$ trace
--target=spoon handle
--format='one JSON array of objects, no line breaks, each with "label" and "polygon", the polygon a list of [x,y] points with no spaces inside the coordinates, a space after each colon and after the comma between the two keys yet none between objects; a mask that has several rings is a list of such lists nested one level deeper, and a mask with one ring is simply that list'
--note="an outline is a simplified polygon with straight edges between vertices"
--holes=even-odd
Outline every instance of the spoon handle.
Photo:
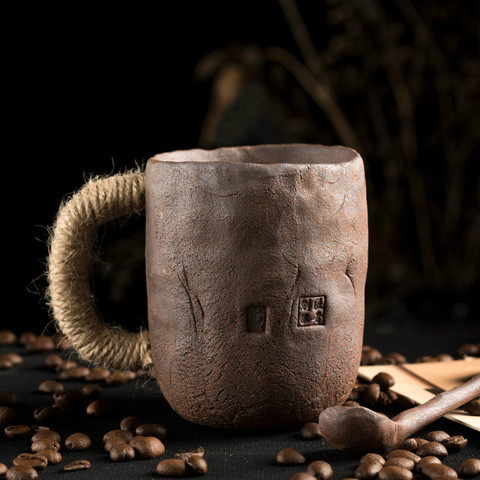
[{"label": "spoon handle", "polygon": [[465,383],[450,390],[440,393],[425,403],[407,410],[401,413],[392,419],[397,423],[397,431],[402,438],[406,438],[422,428],[461,406],[480,396],[480,374],[477,374]]}]

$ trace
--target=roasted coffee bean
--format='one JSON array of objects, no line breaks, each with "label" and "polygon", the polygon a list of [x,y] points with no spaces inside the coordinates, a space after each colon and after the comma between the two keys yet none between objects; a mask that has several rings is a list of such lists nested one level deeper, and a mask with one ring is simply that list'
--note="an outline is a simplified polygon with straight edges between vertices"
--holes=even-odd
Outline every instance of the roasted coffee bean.
[{"label": "roasted coffee bean", "polygon": [[84,396],[80,391],[74,390],[69,390],[67,391],[54,393],[53,396],[55,402],[54,405],[57,408],[62,412],[74,412],[78,411],[83,410],[84,406]]},{"label": "roasted coffee bean", "polygon": [[430,442],[440,442],[440,443],[450,438],[449,434],[443,431],[431,431],[424,436],[424,438]]},{"label": "roasted coffee bean", "polygon": [[129,431],[120,429],[114,429],[104,434],[103,439],[104,443],[110,440],[117,438],[122,440],[127,443],[133,438],[133,434]]},{"label": "roasted coffee bean", "polygon": [[204,448],[201,446],[196,449],[192,451],[188,452],[176,453],[173,458],[178,458],[186,460],[189,457],[193,455],[202,456],[202,458],[205,452]]},{"label": "roasted coffee bean", "polygon": [[360,393],[358,392],[358,388],[354,388],[350,393],[346,401],[358,401],[360,398]]},{"label": "roasted coffee bean", "polygon": [[60,450],[61,446],[59,442],[55,440],[48,438],[42,438],[31,443],[31,451],[35,453],[37,453],[42,450],[51,449],[56,450]]},{"label": "roasted coffee bean", "polygon": [[109,377],[111,373],[109,369],[102,367],[92,367],[88,373],[85,377],[85,381],[100,381],[104,380],[108,377]]},{"label": "roasted coffee bean", "polygon": [[480,475],[480,459],[475,458],[471,458],[462,462],[458,468],[458,475],[465,477],[471,477],[475,476]]},{"label": "roasted coffee bean", "polygon": [[413,480],[413,475],[412,471],[405,468],[400,467],[396,466],[390,466],[382,468],[378,474],[378,480]]},{"label": "roasted coffee bean", "polygon": [[407,361],[406,357],[402,354],[398,352],[393,352],[389,353],[382,358],[387,359],[392,359],[394,364],[402,364],[407,363]]},{"label": "roasted coffee bean", "polygon": [[166,459],[159,462],[156,467],[156,473],[161,476],[182,477],[187,475],[188,471],[188,467],[185,460],[178,458],[176,459]]},{"label": "roasted coffee bean", "polygon": [[18,421],[19,417],[18,413],[14,408],[6,406],[2,406],[1,408],[0,406],[0,427],[2,427],[14,424]]},{"label": "roasted coffee bean", "polygon": [[134,449],[137,454],[142,458],[155,458],[160,456],[165,453],[165,447],[161,440],[155,437],[147,436],[143,436],[137,435],[130,440],[130,444]]},{"label": "roasted coffee bean", "polygon": [[117,386],[122,385],[136,378],[135,372],[123,371],[115,371],[105,379],[105,384],[109,386]]},{"label": "roasted coffee bean", "polygon": [[444,354],[439,354],[434,356],[434,360],[439,362],[443,362],[448,361],[446,362],[453,361],[454,359],[450,354],[442,353]]},{"label": "roasted coffee bean", "polygon": [[132,432],[132,433],[135,432],[136,428],[144,423],[139,417],[132,415],[133,416],[128,416],[123,418],[120,423],[120,429]]},{"label": "roasted coffee bean", "polygon": [[118,437],[114,437],[104,442],[104,450],[109,453],[112,449],[114,447],[119,444],[123,445],[128,444],[130,444],[128,442]]},{"label": "roasted coffee bean", "polygon": [[23,438],[28,436],[32,433],[32,429],[30,426],[26,425],[14,425],[6,427],[5,428],[5,433],[7,437],[12,439],[19,438]]},{"label": "roasted coffee bean", "polygon": [[40,335],[33,341],[25,346],[26,351],[33,353],[40,353],[55,350],[55,344],[52,337],[45,335]]},{"label": "roasted coffee bean", "polygon": [[315,478],[319,480],[327,480],[331,478],[333,474],[332,468],[330,464],[326,462],[321,460],[317,460],[310,463],[307,468],[307,473],[311,475]]},{"label": "roasted coffee bean", "polygon": [[381,464],[382,466],[386,462],[384,457],[379,454],[375,453],[367,453],[360,459],[360,463],[370,462],[374,461]]},{"label": "roasted coffee bean", "polygon": [[41,392],[48,393],[52,394],[58,392],[63,392],[64,390],[64,386],[60,382],[53,380],[44,380],[39,384],[38,389]]},{"label": "roasted coffee bean", "polygon": [[46,366],[50,368],[54,368],[62,364],[64,361],[60,355],[52,353],[46,356],[44,361]]},{"label": "roasted coffee bean", "polygon": [[461,356],[476,356],[480,355],[480,349],[478,345],[479,344],[468,343],[464,343],[466,344],[461,345],[457,353]]},{"label": "roasted coffee bean", "polygon": [[52,464],[57,464],[61,462],[62,460],[62,456],[59,452],[59,451],[52,449],[45,449],[40,451],[36,453],[45,457],[46,457],[49,465]]},{"label": "roasted coffee bean", "polygon": [[53,430],[47,429],[41,429],[34,434],[31,439],[32,443],[42,439],[49,439],[57,441],[59,444],[62,440],[62,439],[61,435],[57,432]]},{"label": "roasted coffee bean", "polygon": [[23,363],[23,357],[18,354],[13,352],[11,352],[0,355],[0,361],[5,360],[13,365],[19,365]]},{"label": "roasted coffee bean", "polygon": [[413,470],[415,466],[415,464],[412,460],[405,457],[395,457],[390,459],[384,464],[385,468],[387,466],[397,466],[408,469],[409,470]]},{"label": "roasted coffee bean", "polygon": [[38,472],[34,468],[26,466],[13,466],[7,470],[5,478],[7,480],[37,480],[39,477]]},{"label": "roasted coffee bean", "polygon": [[87,405],[86,409],[86,413],[89,415],[98,416],[104,416],[110,413],[111,409],[111,404],[108,402],[101,400],[95,400],[93,401]]},{"label": "roasted coffee bean", "polygon": [[370,480],[376,477],[378,473],[382,470],[383,466],[382,464],[376,461],[366,461],[359,464],[355,470],[354,476],[358,479],[363,480]]},{"label": "roasted coffee bean", "polygon": [[359,402],[348,400],[343,405],[343,406],[348,407],[357,407],[361,406]]},{"label": "roasted coffee bean", "polygon": [[83,459],[79,460],[76,460],[64,466],[64,471],[74,471],[87,469],[91,467],[91,463],[87,460]]},{"label": "roasted coffee bean", "polygon": [[372,383],[367,385],[363,391],[361,395],[361,399],[363,404],[370,407],[375,405],[379,397],[380,393],[380,386],[376,383]]},{"label": "roasted coffee bean", "polygon": [[1,358],[0,356],[0,370],[6,370],[12,368],[14,365],[9,359]]},{"label": "roasted coffee bean", "polygon": [[433,357],[429,355],[423,355],[425,356],[418,357],[415,361],[415,363],[422,363],[431,362],[435,361]]},{"label": "roasted coffee bean", "polygon": [[0,329],[0,345],[9,345],[13,344],[17,342],[17,337],[15,333],[11,330],[6,329],[2,329],[1,331]]},{"label": "roasted coffee bean", "polygon": [[86,450],[91,446],[91,442],[90,437],[83,433],[75,433],[70,435],[66,438],[64,443],[66,448],[72,451]]},{"label": "roasted coffee bean", "polygon": [[158,438],[162,440],[166,437],[167,433],[166,429],[163,425],[156,423],[144,423],[136,427],[135,432],[136,435],[147,436],[152,436]]},{"label": "roasted coffee bean", "polygon": [[438,464],[442,463],[440,459],[434,456],[428,456],[421,458],[421,459],[416,465],[416,471],[420,473],[422,473],[423,469],[424,468],[428,465],[433,464]]},{"label": "roasted coffee bean", "polygon": [[59,380],[78,380],[83,379],[87,376],[90,368],[78,365],[62,370],[59,374]]},{"label": "roasted coffee bean", "polygon": [[395,450],[406,450],[414,452],[418,447],[418,443],[417,439],[413,438],[407,438],[393,447],[389,449],[388,450],[388,451]]},{"label": "roasted coffee bean", "polygon": [[427,441],[429,440],[423,439],[425,438],[415,437],[416,442],[417,440],[417,445],[419,446],[424,444],[429,442]]},{"label": "roasted coffee bean", "polygon": [[61,372],[69,369],[78,366],[78,363],[74,361],[70,360],[62,360],[62,362],[55,367],[56,374],[57,373],[61,373]]},{"label": "roasted coffee bean", "polygon": [[60,416],[61,410],[55,405],[43,405],[36,408],[33,414],[34,418],[37,422],[45,422],[50,420],[54,420]]},{"label": "roasted coffee bean", "polygon": [[365,347],[362,351],[361,358],[361,365],[371,365],[382,358],[382,354],[381,353],[378,349],[369,347],[366,350]]},{"label": "roasted coffee bean", "polygon": [[201,475],[205,475],[208,471],[208,467],[207,463],[203,457],[198,455],[191,455],[185,460],[187,464],[190,468],[192,470],[197,474]]},{"label": "roasted coffee bean", "polygon": [[422,457],[429,456],[435,456],[439,458],[443,458],[449,455],[446,447],[441,443],[432,441],[421,445],[417,448],[415,452],[418,456]]},{"label": "roasted coffee bean", "polygon": [[316,480],[316,477],[306,472],[299,472],[295,474],[288,480]]},{"label": "roasted coffee bean", "polygon": [[7,472],[8,468],[5,464],[1,463],[0,464],[0,476],[4,475]]},{"label": "roasted coffee bean", "polygon": [[463,406],[463,409],[469,413],[473,415],[480,415],[480,397],[469,402]]},{"label": "roasted coffee bean", "polygon": [[396,403],[398,396],[396,393],[390,390],[386,390],[388,391],[380,391],[380,392],[376,405],[380,408],[388,408],[393,406],[397,404]]},{"label": "roasted coffee bean", "polygon": [[23,466],[35,468],[38,472],[46,468],[48,464],[48,459],[43,455],[39,453],[20,453],[17,457],[13,459],[13,465],[18,466]]},{"label": "roasted coffee bean", "polygon": [[135,451],[132,446],[125,442],[116,442],[111,444],[111,448],[109,452],[110,457],[111,461],[117,462],[120,461],[132,460],[135,456]]},{"label": "roasted coffee bean", "polygon": [[70,340],[66,335],[62,334],[55,334],[53,338],[57,349],[60,350],[64,351],[69,349],[73,347]]},{"label": "roasted coffee bean", "polygon": [[416,464],[422,458],[418,455],[410,451],[401,449],[397,449],[386,453],[386,456],[385,454],[387,460],[396,457],[405,457],[410,459]]},{"label": "roasted coffee bean", "polygon": [[386,391],[395,384],[395,380],[393,376],[390,374],[386,372],[380,372],[372,378],[372,383],[377,383],[380,387],[382,391]]},{"label": "roasted coffee bean", "polygon": [[284,448],[279,451],[276,456],[276,460],[278,464],[292,465],[293,464],[303,464],[306,460],[303,454],[297,450],[292,448]]},{"label": "roasted coffee bean", "polygon": [[415,402],[407,397],[400,395],[397,394],[396,408],[401,411],[403,411],[414,407],[416,404]]},{"label": "roasted coffee bean", "polygon": [[304,424],[300,430],[300,435],[303,439],[310,440],[317,439],[321,437],[318,423],[314,422],[308,422]]},{"label": "roasted coffee bean", "polygon": [[82,394],[87,398],[95,398],[101,395],[103,389],[100,385],[96,384],[89,384],[82,387]]},{"label": "roasted coffee bean", "polygon": [[10,407],[16,404],[18,400],[17,396],[13,393],[9,391],[4,390],[0,390],[0,407],[4,406],[8,406]]},{"label": "roasted coffee bean", "polygon": [[454,469],[443,464],[432,463],[422,468],[422,474],[427,477],[431,480],[436,480],[457,479],[458,477],[457,473]]},{"label": "roasted coffee bean", "polygon": [[25,331],[20,334],[18,338],[18,342],[22,345],[25,346],[30,343],[31,343],[37,338],[37,334],[31,331]]}]

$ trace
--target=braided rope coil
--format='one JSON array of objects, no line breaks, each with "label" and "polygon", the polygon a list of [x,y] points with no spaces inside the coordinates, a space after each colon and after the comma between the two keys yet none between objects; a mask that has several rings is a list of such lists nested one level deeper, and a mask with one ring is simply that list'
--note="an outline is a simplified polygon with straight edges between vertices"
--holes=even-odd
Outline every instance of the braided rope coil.
[{"label": "braided rope coil", "polygon": [[148,331],[144,330],[136,333],[103,322],[95,308],[89,284],[89,271],[93,257],[92,245],[97,231],[100,226],[117,218],[142,211],[145,204],[145,191],[144,172],[139,169],[126,173],[91,179],[65,203],[59,209],[50,240],[48,262],[48,286],[47,299],[54,319],[60,331],[64,333],[81,357],[92,364],[101,365],[114,369],[134,371],[151,368],[152,360],[150,351]]}]

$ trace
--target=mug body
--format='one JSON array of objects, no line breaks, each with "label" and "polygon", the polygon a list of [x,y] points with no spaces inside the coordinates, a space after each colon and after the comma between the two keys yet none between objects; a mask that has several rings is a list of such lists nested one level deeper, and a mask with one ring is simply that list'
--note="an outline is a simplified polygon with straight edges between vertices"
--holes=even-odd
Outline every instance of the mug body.
[{"label": "mug body", "polygon": [[354,385],[360,361],[364,316],[364,290],[367,268],[368,235],[366,193],[363,163],[357,152],[347,148],[292,144],[182,151],[158,155],[149,160],[146,169],[146,254],[149,330],[156,377],[163,394],[173,409],[186,419],[204,425],[228,428],[261,428],[277,426],[297,426],[309,421],[316,421],[321,409],[343,403]]}]

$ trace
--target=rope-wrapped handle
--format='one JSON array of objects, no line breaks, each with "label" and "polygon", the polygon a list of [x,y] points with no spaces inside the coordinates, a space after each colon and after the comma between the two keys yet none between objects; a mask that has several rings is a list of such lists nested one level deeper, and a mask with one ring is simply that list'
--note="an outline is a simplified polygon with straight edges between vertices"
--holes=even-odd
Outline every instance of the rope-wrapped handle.
[{"label": "rope-wrapped handle", "polygon": [[64,333],[82,358],[92,363],[115,369],[136,371],[150,368],[152,361],[149,345],[148,331],[131,332],[122,328],[104,323],[95,309],[89,283],[89,271],[93,257],[92,246],[95,235],[100,226],[117,218],[142,211],[145,204],[145,192],[144,171],[136,170],[131,172],[90,180],[65,203],[61,207],[58,213],[50,241],[50,250],[48,260],[48,296],[50,308],[60,331]]}]

